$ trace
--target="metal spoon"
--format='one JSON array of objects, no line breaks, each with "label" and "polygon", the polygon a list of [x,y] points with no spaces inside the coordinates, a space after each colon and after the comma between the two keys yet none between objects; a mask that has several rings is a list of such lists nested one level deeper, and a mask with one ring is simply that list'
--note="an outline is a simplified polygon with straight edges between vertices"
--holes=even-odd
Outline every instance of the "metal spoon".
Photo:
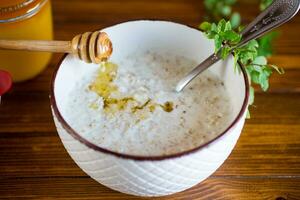
[{"label": "metal spoon", "polygon": [[[235,47],[240,47],[246,44],[252,39],[256,39],[260,37],[266,33],[283,24],[290,20],[293,16],[294,17],[299,10],[300,6],[300,0],[274,0],[272,4],[265,10],[252,22],[241,32],[242,38],[241,42]],[[179,92],[183,90],[195,77],[221,59],[220,52],[212,55],[205,60],[184,77],[183,79],[179,81],[176,87],[176,91]]]}]

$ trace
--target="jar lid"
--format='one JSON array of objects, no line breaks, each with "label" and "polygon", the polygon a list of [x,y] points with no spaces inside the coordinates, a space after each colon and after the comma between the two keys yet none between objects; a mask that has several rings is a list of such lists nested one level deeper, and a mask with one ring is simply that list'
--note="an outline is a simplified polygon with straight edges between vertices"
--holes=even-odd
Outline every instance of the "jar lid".
[{"label": "jar lid", "polygon": [[28,18],[32,16],[38,12],[41,8],[47,1],[48,0],[13,0],[15,1],[7,0],[1,0],[0,5],[0,23],[4,23],[13,22]]}]

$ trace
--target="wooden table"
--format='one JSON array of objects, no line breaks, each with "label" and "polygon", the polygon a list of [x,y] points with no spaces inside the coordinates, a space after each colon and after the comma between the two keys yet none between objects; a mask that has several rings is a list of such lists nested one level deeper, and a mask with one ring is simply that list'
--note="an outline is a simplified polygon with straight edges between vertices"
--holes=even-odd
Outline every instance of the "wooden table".
[{"label": "wooden table", "polygon": [[[270,61],[285,68],[286,74],[282,76],[276,75],[272,78],[270,91],[265,94],[258,90],[255,106],[251,109],[253,118],[247,121],[245,127],[237,145],[231,155],[217,172],[205,181],[190,190],[161,199],[300,199],[300,41],[300,19],[299,14],[294,20],[281,28],[281,36],[275,44],[277,54]],[[21,198],[90,199],[140,199],[113,191],[97,183],[80,170],[68,155],[60,141],[53,123],[48,99],[50,78],[54,68],[61,55],[55,55],[49,67],[38,77],[33,80],[19,84],[15,84],[13,90],[4,97],[0,110],[0,198]],[[105,27],[119,22],[136,19],[165,19],[196,26],[202,21],[204,12],[202,1],[192,0],[103,0],[53,0],[53,8],[56,39],[69,39],[76,34]],[[237,9],[242,11],[246,23],[259,13],[255,1],[240,0],[241,4]]]}]

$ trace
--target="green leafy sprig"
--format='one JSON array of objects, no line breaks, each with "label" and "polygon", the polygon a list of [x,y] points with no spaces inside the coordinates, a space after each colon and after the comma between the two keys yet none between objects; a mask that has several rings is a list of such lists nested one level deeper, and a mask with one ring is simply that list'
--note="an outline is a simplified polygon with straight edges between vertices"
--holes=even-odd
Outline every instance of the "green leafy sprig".
[{"label": "green leafy sprig", "polygon": [[227,58],[232,48],[233,47],[239,43],[241,39],[241,35],[235,32],[232,28],[232,26],[230,22],[226,22],[223,18],[218,24],[213,23],[205,22],[202,23],[199,28],[204,31],[208,39],[212,39],[214,40],[215,48],[215,53],[218,53],[221,49],[221,55],[223,59]]},{"label": "green leafy sprig", "polygon": [[[234,12],[233,10],[233,6],[237,4],[237,0],[205,0],[204,5],[207,11],[208,15],[207,17],[206,15],[206,20],[210,22],[217,22],[224,18],[226,20],[231,22],[232,28],[236,30],[236,29],[240,27],[241,23],[241,16],[238,12]],[[278,32],[272,32],[257,40],[259,45],[258,50],[258,54],[262,56],[266,56],[268,57],[272,55],[273,54],[272,47],[272,43],[274,39],[278,36]],[[261,11],[267,8],[273,1],[274,0],[261,0],[259,7]]]},{"label": "green leafy sprig", "polygon": [[[200,27],[206,34],[209,39],[213,39],[215,44],[215,53],[217,53],[224,59],[226,59],[230,53],[234,56],[235,69],[245,68],[250,79],[251,83],[259,85],[264,92],[269,88],[269,79],[274,70],[281,74],[285,72],[281,69],[274,65],[268,64],[267,58],[273,54],[272,42],[279,34],[276,32],[272,32],[257,40],[250,41],[248,44],[242,47],[233,49],[237,43],[241,40],[241,35],[239,34],[241,27],[241,17],[239,13],[233,11],[233,6],[237,4],[237,0],[205,0],[204,4],[209,16],[205,16],[208,22],[201,23]],[[274,0],[261,0],[259,6],[261,11],[267,8]],[[250,98],[249,103],[251,106],[254,102],[254,89],[251,85],[250,90]]]},{"label": "green leafy sprig", "polygon": [[[240,67],[244,67],[246,70],[248,75],[251,82],[260,86],[263,91],[267,91],[269,87],[269,79],[274,70],[281,74],[285,72],[281,69],[274,65],[268,64],[266,56],[261,53],[260,52],[259,44],[256,40],[252,40],[245,45],[241,47],[237,47],[237,44],[241,41],[242,37],[240,33],[236,32],[232,27],[230,22],[223,19],[217,23],[219,24],[204,22],[198,27],[203,31],[208,38],[214,40],[215,48],[215,53],[221,55],[222,59],[226,59],[231,53],[234,57],[234,64],[236,69],[240,69]],[[254,89],[251,85],[250,94],[250,100],[249,104],[252,105],[254,101]]]}]

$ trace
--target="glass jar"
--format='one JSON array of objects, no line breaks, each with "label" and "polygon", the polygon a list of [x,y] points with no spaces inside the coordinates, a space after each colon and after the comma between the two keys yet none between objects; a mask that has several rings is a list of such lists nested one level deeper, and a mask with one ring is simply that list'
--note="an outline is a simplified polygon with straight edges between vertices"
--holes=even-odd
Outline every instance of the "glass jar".
[{"label": "glass jar", "polygon": [[[52,40],[53,38],[52,17],[50,0],[0,0],[0,39],[11,39],[34,40]],[[32,78],[39,74],[47,65],[51,57],[51,53],[39,52],[32,52],[8,50],[0,50],[0,68],[10,72],[13,78],[14,82],[24,81]]]}]

